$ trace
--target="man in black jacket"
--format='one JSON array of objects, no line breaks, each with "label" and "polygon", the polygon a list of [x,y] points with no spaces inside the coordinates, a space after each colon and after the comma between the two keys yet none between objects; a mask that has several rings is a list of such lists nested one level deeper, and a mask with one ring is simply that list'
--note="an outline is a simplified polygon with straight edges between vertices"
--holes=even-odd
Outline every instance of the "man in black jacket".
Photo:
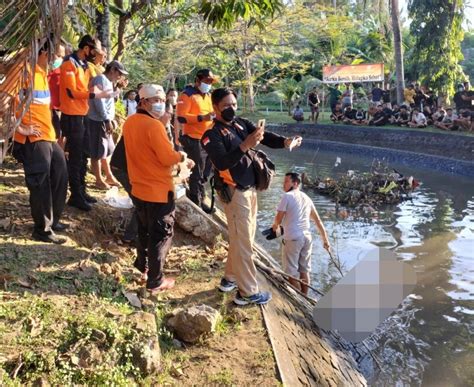
[{"label": "man in black jacket", "polygon": [[229,292],[238,288],[234,301],[237,305],[258,304],[264,304],[270,301],[271,293],[260,291],[257,282],[255,265],[253,261],[253,245],[256,228],[257,205],[256,178],[251,158],[247,151],[261,143],[272,148],[288,148],[292,145],[299,146],[302,138],[287,138],[264,130],[264,125],[257,127],[249,121],[240,117],[236,117],[237,101],[235,92],[229,88],[215,89],[212,95],[212,101],[216,117],[213,127],[205,132],[200,142],[208,155],[215,168],[215,179],[220,180],[219,197],[223,203],[228,225],[229,239],[228,257],[224,274],[219,287],[220,291]]}]

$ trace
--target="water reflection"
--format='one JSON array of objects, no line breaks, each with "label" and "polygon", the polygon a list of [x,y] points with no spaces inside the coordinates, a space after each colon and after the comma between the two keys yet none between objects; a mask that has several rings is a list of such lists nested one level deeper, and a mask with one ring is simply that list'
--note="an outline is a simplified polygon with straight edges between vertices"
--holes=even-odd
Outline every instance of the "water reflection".
[{"label": "water reflection", "polygon": [[[374,357],[366,356],[361,363],[372,385],[421,385],[456,386],[467,385],[474,380],[472,338],[474,331],[474,184],[472,180],[404,166],[392,166],[407,175],[415,175],[424,184],[413,194],[412,199],[395,206],[381,208],[374,212],[359,212],[348,209],[346,216],[341,217],[330,199],[311,192],[306,192],[312,197],[325,225],[333,245],[347,273],[374,245],[393,249],[399,258],[408,262],[418,274],[418,283],[413,295],[407,298],[398,310],[388,318],[363,345],[371,348]],[[290,170],[306,171],[310,176],[333,177],[350,169],[362,171],[369,170],[373,160],[366,158],[320,151],[316,152],[302,149],[297,152],[289,153],[274,151],[269,152],[279,172],[271,189],[260,195],[258,226],[261,231],[272,224],[276,207],[282,194],[282,185],[284,173]],[[326,292],[340,277],[337,271],[329,265],[328,255],[322,247],[319,238],[315,238],[312,261],[312,284]],[[280,256],[280,241],[266,241],[259,234],[258,238],[276,258]],[[342,163],[338,168],[333,167],[337,156],[342,158]]]}]

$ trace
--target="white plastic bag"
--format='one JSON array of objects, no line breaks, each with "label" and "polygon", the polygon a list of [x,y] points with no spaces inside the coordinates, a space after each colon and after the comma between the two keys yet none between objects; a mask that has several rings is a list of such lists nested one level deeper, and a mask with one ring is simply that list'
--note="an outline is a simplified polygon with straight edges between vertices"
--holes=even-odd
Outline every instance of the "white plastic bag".
[{"label": "white plastic bag", "polygon": [[120,195],[119,192],[118,187],[113,186],[115,187],[110,188],[105,194],[103,201],[112,207],[116,208],[129,209],[133,207],[133,203],[128,195]]}]

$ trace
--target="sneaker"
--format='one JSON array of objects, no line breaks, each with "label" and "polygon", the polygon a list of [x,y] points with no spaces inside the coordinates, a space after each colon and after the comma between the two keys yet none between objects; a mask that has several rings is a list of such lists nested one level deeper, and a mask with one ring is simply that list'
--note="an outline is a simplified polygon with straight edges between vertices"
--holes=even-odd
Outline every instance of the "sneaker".
[{"label": "sneaker", "polygon": [[42,234],[38,232],[34,231],[32,234],[32,238],[38,241],[49,243],[59,244],[63,244],[67,241],[67,237],[57,235],[53,233],[49,234]]},{"label": "sneaker", "polygon": [[270,292],[260,292],[256,294],[249,296],[242,296],[238,291],[234,299],[234,303],[240,306],[244,306],[249,304],[253,304],[262,305],[266,304],[271,300],[272,296]]},{"label": "sneaker", "polygon": [[223,277],[220,282],[220,284],[218,287],[219,290],[223,292],[230,292],[237,288],[237,283],[234,281],[230,281],[226,279]]}]

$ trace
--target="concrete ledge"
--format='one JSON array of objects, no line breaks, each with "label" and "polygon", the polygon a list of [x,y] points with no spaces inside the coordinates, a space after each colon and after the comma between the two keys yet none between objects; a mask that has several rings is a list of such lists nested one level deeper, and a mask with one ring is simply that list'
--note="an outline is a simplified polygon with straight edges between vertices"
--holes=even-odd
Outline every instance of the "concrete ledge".
[{"label": "concrete ledge", "polygon": [[301,134],[304,138],[303,147],[371,157],[380,159],[384,158],[390,163],[394,163],[436,170],[443,172],[451,173],[474,178],[474,136],[450,133],[434,133],[411,130],[384,129],[372,127],[359,127],[344,125],[272,125],[271,130],[281,134],[290,135]]},{"label": "concrete ledge", "polygon": [[270,129],[279,132],[295,134],[301,134],[306,137],[313,137],[319,140],[364,145],[374,147],[394,149],[405,151],[434,155],[459,160],[474,161],[474,137],[468,134],[452,132],[447,133],[441,132],[430,132],[421,130],[384,128],[372,127],[364,127],[348,125],[337,125],[288,124],[284,125],[272,125]]}]

